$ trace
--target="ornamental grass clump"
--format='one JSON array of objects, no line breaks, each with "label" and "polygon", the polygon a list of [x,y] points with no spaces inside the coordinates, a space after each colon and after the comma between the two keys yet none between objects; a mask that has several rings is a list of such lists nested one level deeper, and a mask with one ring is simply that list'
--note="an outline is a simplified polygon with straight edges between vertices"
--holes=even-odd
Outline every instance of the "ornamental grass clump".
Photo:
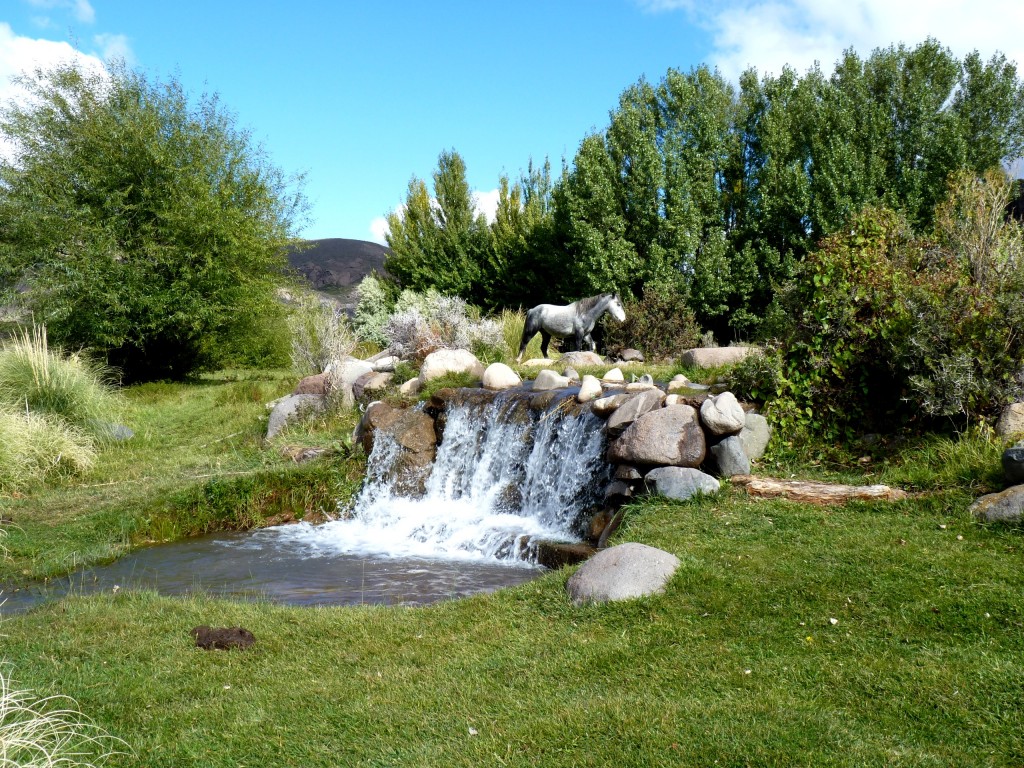
[{"label": "ornamental grass clump", "polygon": [[8,492],[22,488],[35,480],[72,475],[86,471],[94,465],[96,458],[96,447],[92,437],[77,427],[47,414],[38,414],[31,411],[19,411],[0,406],[0,491]]},{"label": "ornamental grass clump", "polygon": [[38,698],[28,691],[14,689],[8,674],[0,673],[0,766],[17,766],[21,768],[48,768],[52,766],[74,767],[99,765],[115,754],[120,754],[115,750],[124,743],[111,736],[87,719],[78,709],[73,700],[62,696]]},{"label": "ornamental grass clump", "polygon": [[31,412],[36,415],[47,414],[97,438],[108,437],[111,423],[116,420],[121,406],[121,399],[110,383],[111,376],[109,370],[77,353],[66,355],[49,347],[45,327],[35,326],[15,334],[0,349],[0,404],[11,410]]}]

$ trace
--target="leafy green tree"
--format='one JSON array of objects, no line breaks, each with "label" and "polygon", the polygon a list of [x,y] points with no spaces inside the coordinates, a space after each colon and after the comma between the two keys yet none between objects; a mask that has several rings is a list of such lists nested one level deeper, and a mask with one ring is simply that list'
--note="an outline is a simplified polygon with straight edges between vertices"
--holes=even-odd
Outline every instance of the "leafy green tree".
[{"label": "leafy green tree", "polygon": [[399,280],[403,287],[422,292],[431,287],[442,293],[456,295],[472,300],[480,298],[481,266],[490,245],[490,234],[485,218],[475,213],[464,161],[456,151],[441,153],[433,178],[435,195],[432,199],[424,181],[415,178],[410,181],[404,208],[388,215],[389,232],[387,240],[392,252],[386,260],[385,269]]},{"label": "leafy green tree", "polygon": [[0,289],[27,288],[20,298],[64,347],[90,347],[132,380],[182,376],[267,348],[269,331],[283,323],[283,310],[274,296],[287,268],[283,247],[291,241],[296,218],[304,212],[304,198],[212,95],[193,103],[177,81],[157,82],[117,64],[101,75],[70,64],[20,77],[31,99],[7,104],[0,115],[0,131],[16,151],[0,163]]}]

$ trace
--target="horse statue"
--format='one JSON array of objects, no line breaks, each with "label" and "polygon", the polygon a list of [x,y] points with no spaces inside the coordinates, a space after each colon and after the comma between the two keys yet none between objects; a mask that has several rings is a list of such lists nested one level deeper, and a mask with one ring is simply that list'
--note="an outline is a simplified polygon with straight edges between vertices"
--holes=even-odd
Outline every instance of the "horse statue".
[{"label": "horse statue", "polygon": [[605,312],[609,312],[618,322],[625,321],[625,311],[617,293],[605,293],[565,305],[540,304],[527,311],[520,349],[516,360],[520,363],[525,350],[530,340],[540,331],[542,338],[541,349],[543,356],[547,358],[548,344],[552,336],[560,338],[575,336],[576,348],[583,351],[583,342],[587,343],[592,351],[597,350],[591,334],[598,320]]}]

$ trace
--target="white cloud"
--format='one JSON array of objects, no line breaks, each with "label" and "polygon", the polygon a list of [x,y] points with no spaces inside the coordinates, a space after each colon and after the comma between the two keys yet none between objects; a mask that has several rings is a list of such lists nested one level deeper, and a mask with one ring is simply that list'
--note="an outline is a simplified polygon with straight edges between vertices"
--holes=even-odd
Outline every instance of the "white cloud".
[{"label": "white cloud", "polygon": [[127,37],[122,34],[105,34],[94,35],[94,42],[99,48],[100,56],[104,61],[121,60],[130,65],[135,64],[135,58]]},{"label": "white cloud", "polygon": [[864,57],[876,48],[902,43],[913,46],[932,36],[960,58],[976,48],[986,61],[997,49],[1024,70],[1024,37],[1020,33],[1024,20],[1024,9],[1017,0],[990,0],[983,5],[951,0],[849,0],[840,4],[830,0],[726,0],[698,5],[688,0],[636,0],[640,8],[648,12],[685,12],[711,35],[713,49],[709,63],[717,66],[732,81],[750,65],[762,72],[778,73],[784,64],[789,64],[802,74],[817,61],[828,75],[844,50],[851,47]]},{"label": "white cloud", "polygon": [[102,71],[104,67],[102,61],[96,56],[81,52],[68,43],[42,39],[37,39],[16,35],[8,23],[0,22],[0,100],[6,100],[16,96],[19,89],[12,82],[13,78],[24,72],[29,72],[37,68],[47,69],[65,61],[77,61],[87,68]]},{"label": "white cloud", "polygon": [[390,232],[386,217],[381,216],[373,219],[369,226],[369,230],[372,236],[372,240],[382,245],[387,245],[386,235]]},{"label": "white cloud", "polygon": [[95,22],[95,11],[88,0],[28,0],[32,6],[46,9],[61,8],[70,10],[78,21],[90,24]]},{"label": "white cloud", "polygon": [[[489,225],[495,221],[497,208],[499,200],[499,190],[497,188],[487,191],[476,190],[471,192],[471,198],[475,214],[484,216]],[[380,216],[373,219],[368,226],[374,242],[386,245],[386,236],[390,232],[386,216]],[[405,208],[405,204],[401,204],[394,211],[401,217]],[[437,200],[432,198],[430,203],[437,208]]]}]

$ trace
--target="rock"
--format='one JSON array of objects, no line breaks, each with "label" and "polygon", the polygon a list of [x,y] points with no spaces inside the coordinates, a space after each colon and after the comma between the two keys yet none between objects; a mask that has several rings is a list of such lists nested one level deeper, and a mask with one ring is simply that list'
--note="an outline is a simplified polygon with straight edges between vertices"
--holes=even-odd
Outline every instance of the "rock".
[{"label": "rock", "polygon": [[566,587],[569,597],[575,605],[631,599],[664,592],[666,584],[681,564],[678,558],[667,552],[639,543],[625,543],[598,552],[580,567],[567,582]]},{"label": "rock", "polygon": [[354,403],[353,385],[362,375],[373,371],[373,364],[352,357],[342,361],[335,361],[329,364],[325,372],[328,375],[332,391],[340,392],[341,400],[344,407],[352,407]]},{"label": "rock", "polygon": [[604,494],[604,500],[606,504],[615,507],[625,503],[633,498],[633,488],[629,483],[621,480],[613,480],[606,488]]},{"label": "rock", "polygon": [[745,424],[745,413],[733,394],[729,392],[724,392],[719,395],[711,397],[704,401],[700,409],[700,415],[703,426],[713,435],[718,436],[736,434],[742,430]]},{"label": "rock", "polygon": [[611,369],[604,374],[601,381],[612,383],[624,383],[625,379],[622,370],[617,367]]},{"label": "rock", "polygon": [[663,402],[663,406],[667,406],[681,404],[685,404],[682,398],[677,394],[668,394]]},{"label": "rock", "polygon": [[737,475],[749,475],[751,470],[750,461],[738,436],[731,436],[712,446],[710,450],[718,469],[719,477],[731,477]]},{"label": "rock", "polygon": [[328,391],[329,383],[329,375],[324,373],[303,377],[297,384],[292,394],[303,394],[326,395]]},{"label": "rock", "polygon": [[442,349],[431,353],[425,358],[420,370],[419,379],[424,383],[451,373],[469,373],[479,378],[483,376],[485,369],[482,363],[470,351],[459,349]]},{"label": "rock", "polygon": [[644,414],[661,407],[665,394],[659,389],[650,389],[631,396],[623,403],[609,416],[605,426],[606,433],[613,437],[618,436],[637,419]]},{"label": "rock", "polygon": [[484,372],[482,379],[484,388],[494,391],[498,391],[516,387],[522,384],[522,381],[518,374],[510,367],[504,363],[496,362],[488,366]]},{"label": "rock", "polygon": [[744,425],[738,436],[746,454],[750,461],[756,461],[763,457],[771,436],[771,429],[766,418],[756,413],[749,412],[745,414]]},{"label": "rock", "polygon": [[394,377],[394,373],[371,371],[361,376],[353,382],[352,389],[353,397],[358,400],[362,399],[366,396],[382,392],[389,386]]},{"label": "rock", "polygon": [[372,360],[367,360],[374,366],[374,370],[380,372],[394,372],[396,366],[400,361],[400,357],[393,355],[388,355]]},{"label": "rock", "polygon": [[589,544],[557,542],[542,540],[537,543],[537,564],[552,569],[557,569],[569,565],[574,565],[592,557],[597,550]]},{"label": "rock", "polygon": [[696,410],[685,404],[651,410],[642,415],[610,444],[607,457],[610,462],[643,465],[665,465],[689,467],[697,467],[704,461],[706,450],[705,437],[699,423]]},{"label": "rock", "polygon": [[378,433],[387,433],[397,444],[400,452],[388,471],[387,479],[396,494],[402,496],[417,496],[422,494],[435,457],[437,440],[434,421],[428,414],[416,409],[398,409],[398,416],[393,421],[379,427]]},{"label": "rock", "polygon": [[92,432],[101,439],[110,440],[116,442],[123,442],[132,439],[135,434],[133,430],[124,425],[100,420],[90,419],[88,424]]},{"label": "rock", "polygon": [[599,380],[595,377],[591,375],[584,375],[581,384],[577,399],[581,403],[588,402],[600,397],[603,392],[603,388]]},{"label": "rock", "polygon": [[255,643],[255,637],[250,631],[241,627],[219,628],[212,628],[208,626],[197,626],[189,632],[194,637],[196,647],[209,650],[247,649]]},{"label": "rock", "polygon": [[627,392],[631,392],[642,391],[653,388],[655,385],[652,376],[649,374],[644,374],[638,379],[628,384],[627,384],[625,388]]},{"label": "rock", "polygon": [[1024,440],[1003,451],[1001,460],[1005,478],[1012,485],[1024,484]]},{"label": "rock", "polygon": [[360,444],[363,448],[367,455],[372,451],[374,437],[377,430],[391,425],[398,419],[403,409],[397,408],[386,403],[378,401],[368,404],[359,422],[353,431],[352,440],[354,444]]},{"label": "rock", "polygon": [[680,390],[690,389],[692,385],[689,379],[681,374],[677,374],[668,384],[667,389],[669,393]]},{"label": "rock", "polygon": [[702,348],[687,350],[681,357],[680,362],[687,367],[710,368],[736,364],[740,362],[750,355],[758,355],[762,353],[758,347],[734,346],[730,347]]},{"label": "rock", "polygon": [[602,418],[610,416],[619,407],[632,396],[620,393],[596,399],[591,402],[591,408],[593,413]]},{"label": "rock", "polygon": [[694,468],[670,466],[656,468],[647,473],[644,479],[649,490],[660,495],[677,500],[687,500],[698,493],[711,494],[717,493],[720,489],[720,482],[715,478]]},{"label": "rock", "polygon": [[323,395],[303,394],[289,395],[279,399],[276,403],[268,418],[266,439],[271,439],[283,430],[286,425],[305,415],[323,410],[326,404],[326,399]]},{"label": "rock", "polygon": [[603,509],[593,515],[588,524],[588,539],[591,541],[598,541],[603,533],[610,523],[614,516],[614,514],[611,510]]},{"label": "rock", "polygon": [[554,370],[542,370],[538,374],[532,385],[532,390],[540,392],[564,388],[570,385],[569,379],[556,373]]},{"label": "rock", "polygon": [[1004,407],[995,426],[996,434],[1001,437],[1011,437],[1018,434],[1024,433],[1024,403],[1011,403]]},{"label": "rock", "polygon": [[580,381],[580,376],[576,369],[571,367],[566,367],[563,371],[562,375],[571,381]]},{"label": "rock", "polygon": [[989,494],[981,497],[974,502],[969,509],[975,518],[983,522],[1019,523],[1024,515],[1024,485],[1017,485],[995,494]]},{"label": "rock", "polygon": [[558,361],[559,365],[570,366],[576,368],[602,366],[605,364],[604,359],[599,355],[593,352],[587,351],[571,351],[561,356]]},{"label": "rock", "polygon": [[617,358],[620,361],[629,363],[630,362],[644,362],[645,359],[642,353],[635,349],[631,348],[625,348],[618,353]]},{"label": "rock", "polygon": [[416,395],[422,387],[422,383],[418,377],[406,381],[399,388],[400,394],[407,397]]},{"label": "rock", "polygon": [[643,476],[637,467],[626,464],[621,464],[616,467],[614,478],[618,480],[631,481],[641,480]]},{"label": "rock", "polygon": [[528,367],[549,367],[554,365],[554,361],[548,358],[534,358],[522,361],[521,365]]}]

